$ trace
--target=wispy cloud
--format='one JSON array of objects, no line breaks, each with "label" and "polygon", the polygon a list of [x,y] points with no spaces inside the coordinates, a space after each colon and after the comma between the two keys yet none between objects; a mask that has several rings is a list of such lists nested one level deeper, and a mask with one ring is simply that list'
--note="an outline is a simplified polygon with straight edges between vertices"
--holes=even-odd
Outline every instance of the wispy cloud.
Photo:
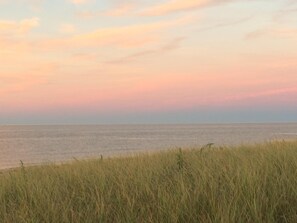
[{"label": "wispy cloud", "polygon": [[191,17],[183,17],[174,20],[143,24],[127,26],[114,27],[108,28],[98,29],[92,32],[76,35],[66,38],[52,39],[48,39],[37,43],[38,47],[50,49],[72,48],[93,47],[108,46],[119,47],[132,48],[147,45],[153,42],[158,41],[160,37],[164,34],[170,29],[187,24],[191,22],[197,18]]},{"label": "wispy cloud", "polygon": [[276,13],[275,14],[273,17],[273,18],[275,21],[279,21],[285,18],[292,16],[296,16],[297,12],[297,8],[290,8],[288,9],[284,9],[280,10]]},{"label": "wispy cloud", "polygon": [[110,63],[122,63],[131,62],[140,58],[150,56],[156,56],[161,55],[166,52],[174,50],[178,48],[183,40],[186,38],[184,37],[179,37],[181,38],[177,38],[166,44],[156,49],[146,50],[135,53],[118,59],[110,61],[107,62]]},{"label": "wispy cloud", "polygon": [[39,26],[39,18],[35,17],[34,18],[19,20],[21,21],[5,20],[0,20],[0,35],[7,34],[24,34],[28,32],[34,28]]},{"label": "wispy cloud", "polygon": [[91,1],[89,0],[67,0],[76,5],[82,4],[84,4]]},{"label": "wispy cloud", "polygon": [[197,32],[201,32],[215,29],[220,28],[236,25],[246,22],[253,18],[253,16],[247,16],[249,17],[245,17],[235,20],[229,21],[225,21],[219,22],[215,24],[210,25],[202,27],[198,29],[196,29]]},{"label": "wispy cloud", "polygon": [[40,11],[41,9],[42,3],[46,0],[19,0],[15,1],[7,0],[0,0],[0,4],[12,4],[10,3],[17,4],[22,4],[22,6],[27,6],[31,9],[35,11]]},{"label": "wispy cloud", "polygon": [[118,5],[115,7],[103,13],[103,15],[107,16],[116,17],[123,16],[129,14],[134,8],[135,10],[135,4],[129,3],[127,4],[122,4]]},{"label": "wispy cloud", "polygon": [[64,34],[70,34],[75,32],[76,31],[76,27],[72,24],[62,24],[59,29],[60,32]]},{"label": "wispy cloud", "polygon": [[278,96],[283,98],[286,101],[294,102],[292,100],[293,98],[295,102],[296,101],[297,89],[296,87],[293,87],[289,88],[283,88],[273,89],[261,91],[250,93],[240,94],[240,93],[236,95],[227,97],[223,99],[227,102],[229,101],[233,102],[237,101],[238,102],[244,103],[247,101],[251,101],[260,100],[265,99],[273,97],[274,98]]},{"label": "wispy cloud", "polygon": [[297,40],[297,28],[263,28],[249,33],[246,35],[246,39],[252,39],[269,36],[271,37],[280,38],[296,38]]},{"label": "wispy cloud", "polygon": [[296,0],[287,0],[286,3],[288,6],[297,5],[297,4]]},{"label": "wispy cloud", "polygon": [[231,0],[172,0],[156,5],[144,10],[141,15],[153,16],[157,16],[169,14],[175,12],[179,12],[183,11],[192,10],[206,6],[216,4],[220,4]]},{"label": "wispy cloud", "polygon": [[87,45],[107,45],[111,44],[125,47],[134,46],[138,46],[155,39],[154,34],[157,31],[164,29],[173,25],[173,23],[166,23],[160,22],[162,23],[156,23],[137,25],[109,28],[99,29],[93,32],[88,33],[76,36],[71,41],[83,43]]},{"label": "wispy cloud", "polygon": [[165,15],[176,12],[188,11],[197,9],[202,7],[221,4],[225,2],[234,1],[232,0],[167,0],[167,1],[154,5],[147,5],[143,6],[138,3],[134,1],[117,2],[112,8],[106,11],[82,11],[77,13],[78,16],[84,18],[92,18],[98,16],[110,16],[114,17],[131,15],[136,16],[158,16]]},{"label": "wispy cloud", "polygon": [[102,12],[93,11],[87,10],[82,10],[84,11],[79,11],[75,13],[76,16],[83,19],[91,19],[97,16],[103,15],[102,14]]},{"label": "wispy cloud", "polygon": [[[32,18],[30,19],[26,19],[18,21],[8,20],[0,20],[0,55],[1,61],[8,60],[15,61],[20,58],[25,54],[27,55],[29,53],[30,45],[31,40],[29,35],[31,30],[39,26],[39,18]],[[6,65],[1,63],[0,68]]]},{"label": "wispy cloud", "polygon": [[130,4],[130,3],[128,4],[124,4],[118,5],[110,9],[106,10],[101,10],[97,11],[93,10],[84,10],[76,12],[76,16],[83,19],[93,19],[96,17],[106,16],[107,17],[118,17],[130,15],[135,15],[131,12],[135,9],[135,4]]},{"label": "wispy cloud", "polygon": [[51,68],[47,67],[40,67],[36,70],[32,69],[26,70],[26,71],[25,75],[23,71],[18,73],[2,73],[0,76],[1,80],[0,87],[0,93],[2,94],[15,93],[22,93],[31,88],[34,86],[38,86],[43,85],[48,83],[48,77],[44,75],[46,72],[50,72]]}]

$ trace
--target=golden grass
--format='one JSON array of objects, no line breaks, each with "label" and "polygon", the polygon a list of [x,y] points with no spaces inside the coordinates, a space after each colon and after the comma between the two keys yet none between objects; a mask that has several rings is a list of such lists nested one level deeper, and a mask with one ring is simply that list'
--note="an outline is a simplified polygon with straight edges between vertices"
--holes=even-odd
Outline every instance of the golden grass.
[{"label": "golden grass", "polygon": [[86,161],[76,161],[70,164],[60,165],[49,165],[34,167],[22,167],[14,170],[3,172],[0,176],[0,222],[227,222],[297,222],[297,142],[274,142],[261,145],[247,146],[239,146],[235,148],[207,148],[202,151],[200,149],[176,150],[151,154],[144,154],[131,157],[102,159]]}]

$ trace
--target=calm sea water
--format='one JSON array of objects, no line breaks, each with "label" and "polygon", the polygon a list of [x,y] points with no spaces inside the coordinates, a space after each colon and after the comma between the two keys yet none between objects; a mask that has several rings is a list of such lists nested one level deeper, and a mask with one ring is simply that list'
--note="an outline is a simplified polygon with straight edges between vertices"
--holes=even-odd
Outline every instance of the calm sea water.
[{"label": "calm sea water", "polygon": [[293,124],[225,124],[217,125],[213,124],[209,125],[78,125],[73,125],[61,126],[56,125],[48,126],[0,126],[0,168],[7,168],[19,166],[21,159],[25,164],[35,164],[66,161],[73,160],[74,157],[80,159],[110,155],[119,154],[137,153],[143,151],[148,151],[173,148],[178,147],[188,147],[201,146],[211,142],[217,145],[233,145],[245,143],[255,143],[269,141],[277,139],[297,139],[297,123]]}]

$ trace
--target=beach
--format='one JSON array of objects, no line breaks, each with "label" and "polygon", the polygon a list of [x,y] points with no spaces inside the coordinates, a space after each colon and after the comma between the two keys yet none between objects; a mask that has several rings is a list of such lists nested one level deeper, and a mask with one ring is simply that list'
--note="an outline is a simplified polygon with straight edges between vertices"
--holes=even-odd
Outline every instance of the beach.
[{"label": "beach", "polygon": [[26,165],[35,165],[49,163],[58,163],[71,161],[75,159],[90,159],[102,156],[113,156],[137,154],[141,152],[151,152],[172,149],[180,147],[185,148],[199,148],[209,143],[214,143],[215,146],[228,146],[246,144],[264,143],[276,140],[293,140],[297,139],[297,123],[281,123],[243,124],[187,124],[179,125],[44,125],[0,126],[0,169],[7,168],[20,167],[20,160]]}]

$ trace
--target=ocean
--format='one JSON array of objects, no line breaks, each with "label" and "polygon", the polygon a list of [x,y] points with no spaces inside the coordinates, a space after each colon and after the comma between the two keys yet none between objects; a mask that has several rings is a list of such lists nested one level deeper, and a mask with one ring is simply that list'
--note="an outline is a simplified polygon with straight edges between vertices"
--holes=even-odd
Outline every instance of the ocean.
[{"label": "ocean", "polygon": [[213,143],[218,146],[261,143],[276,140],[297,140],[297,123],[280,123],[276,124],[207,124],[185,125],[33,125],[29,125],[15,126],[17,125],[0,126],[0,169],[9,168],[20,166],[21,160],[25,165],[70,161],[76,159],[86,159],[104,156],[133,154],[148,151],[172,149],[180,147],[186,148],[199,147],[209,143]]}]

